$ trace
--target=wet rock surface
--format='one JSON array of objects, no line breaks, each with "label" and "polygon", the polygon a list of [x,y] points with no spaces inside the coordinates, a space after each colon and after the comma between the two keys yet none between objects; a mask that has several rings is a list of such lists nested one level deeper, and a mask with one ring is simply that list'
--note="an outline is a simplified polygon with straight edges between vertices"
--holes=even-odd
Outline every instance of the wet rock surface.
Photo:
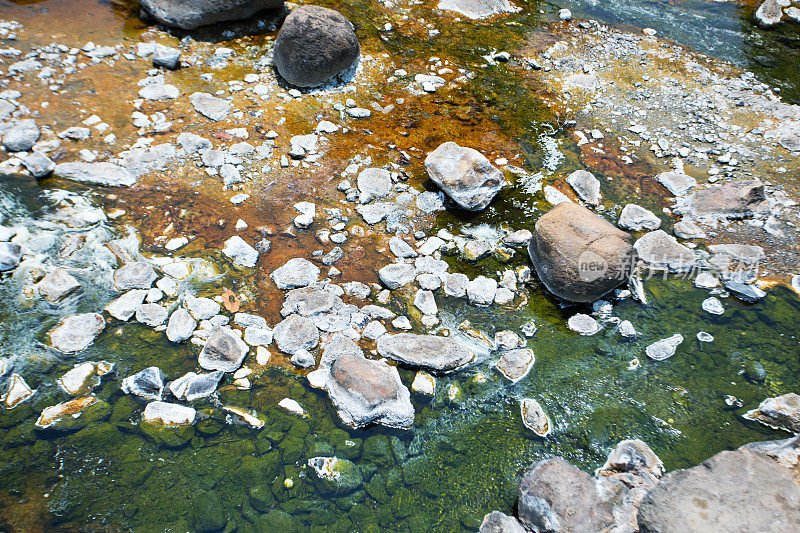
[{"label": "wet rock surface", "polygon": [[213,2],[208,2],[201,0],[183,0],[176,2],[165,0],[142,0],[141,7],[147,16],[162,24],[183,29],[193,29],[202,26],[220,22],[247,18],[262,10],[280,8],[283,4],[283,0],[217,0]]},{"label": "wet rock surface", "polygon": [[502,173],[490,163],[488,159],[475,149],[460,146],[453,142],[446,142],[428,154],[425,160],[425,167],[431,180],[462,208],[472,211],[484,209],[500,191],[504,183],[504,179]]},{"label": "wet rock surface", "polygon": [[52,347],[59,351],[66,353],[78,353],[89,347],[105,328],[106,323],[101,315],[94,313],[88,313],[86,314],[72,315],[62,319],[54,329],[50,331],[49,336]]},{"label": "wet rock surface", "polygon": [[419,367],[432,370],[436,372],[448,372],[461,367],[471,362],[476,357],[474,353],[453,339],[431,335],[421,335],[405,333],[390,335],[382,335],[377,342],[377,349],[379,354],[389,359],[414,367]]}]

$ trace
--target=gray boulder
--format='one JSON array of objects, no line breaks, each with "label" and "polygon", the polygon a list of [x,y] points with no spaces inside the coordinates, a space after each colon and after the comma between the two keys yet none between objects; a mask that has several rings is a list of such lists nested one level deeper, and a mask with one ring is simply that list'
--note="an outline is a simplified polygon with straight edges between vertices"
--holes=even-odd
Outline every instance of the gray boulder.
[{"label": "gray boulder", "polygon": [[651,230],[655,230],[661,225],[661,221],[655,214],[644,208],[635,204],[627,204],[622,210],[619,217],[618,224],[621,228],[632,231]]},{"label": "gray boulder", "polygon": [[146,400],[161,400],[163,395],[165,375],[158,367],[153,366],[145,369],[133,375],[126,377],[122,382],[121,387],[122,391],[128,394],[134,395]]},{"label": "gray boulder", "polygon": [[202,26],[221,22],[248,18],[262,10],[280,8],[284,0],[140,0],[140,6],[145,14],[162,24],[183,29],[193,29]]},{"label": "gray boulder", "polygon": [[49,334],[51,344],[55,349],[64,353],[77,353],[82,351],[92,344],[105,327],[105,321],[101,315],[96,313],[88,313],[68,316],[61,319],[56,327]]},{"label": "gray boulder", "polygon": [[304,258],[293,258],[288,261],[282,266],[273,271],[270,276],[278,288],[283,290],[304,287],[316,282],[319,280],[320,268]]},{"label": "gray boulder", "polygon": [[800,486],[793,478],[790,470],[773,460],[746,449],[724,451],[694,467],[669,473],[644,498],[639,508],[638,525],[642,533],[683,533],[693,531],[706,531],[720,533],[742,533],[758,531],[795,532],[800,521]]},{"label": "gray boulder", "polygon": [[276,325],[273,331],[273,337],[278,348],[283,352],[289,354],[293,354],[302,349],[309,350],[314,349],[319,343],[319,331],[311,319],[298,315],[291,315]]},{"label": "gray boulder", "polygon": [[21,246],[15,243],[5,242],[0,242],[0,272],[4,272],[16,269],[19,265],[22,258],[22,250]]},{"label": "gray boulder", "polygon": [[241,338],[241,332],[223,326],[218,328],[212,332],[199,355],[198,360],[200,366],[207,370],[219,370],[225,372],[235,372],[241,365],[243,360],[249,351],[248,347]]},{"label": "gray boulder", "polygon": [[689,176],[682,172],[668,171],[657,175],[654,179],[668,189],[670,193],[677,197],[681,197],[688,193],[691,189],[697,186],[697,182],[695,178]]},{"label": "gray boulder", "polygon": [[38,286],[39,294],[52,303],[57,303],[76,291],[81,288],[81,284],[75,278],[62,268],[58,268],[53,271],[49,272],[41,281]]},{"label": "gray boulder", "polygon": [[221,121],[226,118],[231,108],[231,102],[211,95],[207,93],[195,92],[189,98],[193,106],[197,112],[213,121]]},{"label": "gray boulder", "polygon": [[179,343],[191,337],[197,325],[197,323],[186,309],[181,307],[173,312],[169,319],[166,331],[167,338],[172,342]]},{"label": "gray boulder", "polygon": [[600,202],[601,198],[600,189],[600,182],[594,175],[587,171],[583,170],[579,170],[570,174],[566,179],[567,182],[581,199],[588,204],[592,206],[597,206]]},{"label": "gray boulder", "polygon": [[278,73],[289,83],[301,87],[314,87],[351,68],[357,63],[360,55],[360,46],[352,25],[345,17],[335,10],[313,5],[306,5],[294,8],[284,21],[274,45],[273,60]]},{"label": "gray boulder", "polygon": [[516,518],[504,514],[498,511],[493,511],[485,516],[479,529],[479,533],[526,533],[527,531],[519,522]]},{"label": "gray boulder", "polygon": [[519,481],[518,519],[528,530],[544,532],[599,532],[611,527],[614,523],[611,506],[608,502],[602,500],[597,492],[594,479],[588,474],[580,470],[558,457],[541,460],[533,464]]},{"label": "gray boulder", "polygon": [[178,399],[182,399],[188,401],[192,401],[207,397],[214,393],[219,383],[224,376],[224,372],[220,371],[216,371],[204,374],[197,374],[191,371],[168,384],[169,391]]},{"label": "gray boulder", "polygon": [[106,306],[104,310],[108,312],[113,317],[119,320],[126,321],[130,319],[135,313],[137,307],[143,303],[146,296],[149,290],[143,289],[135,289],[127,292]]},{"label": "gray boulder", "polygon": [[433,335],[422,335],[407,333],[393,334],[385,334],[377,339],[377,350],[380,355],[389,359],[415,367],[423,368],[438,372],[449,372],[464,366],[472,361],[476,354],[452,338]]},{"label": "gray boulder", "polygon": [[54,171],[56,164],[49,158],[45,155],[37,151],[33,151],[23,159],[23,164],[28,171],[36,178],[42,178],[48,176]]},{"label": "gray boulder", "polygon": [[24,119],[16,122],[12,127],[8,129],[3,137],[3,147],[10,152],[23,152],[31,149],[38,140],[40,135],[40,131],[33,119]]},{"label": "gray boulder", "polygon": [[780,396],[766,399],[755,409],[745,413],[744,418],[757,421],[772,428],[782,429],[795,434],[800,433],[800,395],[793,393],[789,393]]},{"label": "gray boulder", "polygon": [[635,262],[635,251],[631,245],[632,237],[596,215],[586,208],[571,202],[562,202],[538,220],[529,247],[529,254],[539,278],[548,290],[560,298],[576,302],[592,302],[626,281]]},{"label": "gray boulder", "polygon": [[738,219],[749,218],[760,213],[765,213],[769,211],[769,203],[766,197],[763,183],[757,180],[738,180],[731,182],[696,191],[689,196],[685,204],[680,202],[675,212],[679,214],[687,214],[697,218],[715,218]]},{"label": "gray boulder", "polygon": [[648,233],[639,238],[633,245],[640,259],[646,262],[651,269],[658,270],[667,270],[673,272],[683,272],[691,270],[697,264],[694,252],[685,246],[678,243],[676,239],[662,230],[657,230]]},{"label": "gray boulder", "polygon": [[149,289],[155,281],[157,276],[151,264],[146,262],[131,262],[124,265],[115,271],[113,277],[114,286],[121,291],[126,291],[132,289]]},{"label": "gray boulder", "polygon": [[472,211],[476,211],[484,209],[500,191],[504,183],[503,173],[491,164],[488,159],[479,152],[471,148],[462,147],[453,142],[445,142],[432,152],[428,154],[425,160],[425,166],[430,178],[446,194],[464,209]]},{"label": "gray boulder", "polygon": [[414,265],[401,263],[391,264],[381,268],[378,273],[379,277],[384,286],[391,290],[397,289],[414,281],[417,271]]},{"label": "gray boulder", "polygon": [[151,327],[157,327],[162,325],[166,321],[169,314],[166,308],[156,303],[144,303],[136,308],[135,314],[137,322],[144,324]]},{"label": "gray boulder", "polygon": [[162,67],[173,70],[179,68],[181,64],[180,61],[181,51],[175,48],[164,46],[156,43],[155,51],[152,57],[153,66]]},{"label": "gray boulder", "polygon": [[93,163],[75,162],[57,164],[53,172],[56,177],[99,185],[110,186],[134,186],[137,178],[124,167],[110,163],[104,162]]}]

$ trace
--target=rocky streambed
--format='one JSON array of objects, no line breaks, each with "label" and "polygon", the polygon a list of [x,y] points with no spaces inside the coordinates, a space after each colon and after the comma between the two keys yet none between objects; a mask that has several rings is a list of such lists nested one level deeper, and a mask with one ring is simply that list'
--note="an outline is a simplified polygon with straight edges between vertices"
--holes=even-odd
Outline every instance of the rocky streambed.
[{"label": "rocky streambed", "polygon": [[[797,224],[800,111],[791,94],[799,79],[778,69],[745,70],[730,49],[691,50],[696,41],[669,42],[639,17],[653,6],[632,4],[618,26],[539,3],[469,2],[296,5],[277,2],[46,2],[1,5],[0,295],[1,456],[0,519],[8,531],[84,530],[309,531],[685,531],[792,530],[800,510],[796,432],[800,431]],[[765,10],[728,6],[720,11],[719,40],[735,18],[751,29]],[[716,7],[663,4],[664,13],[694,13],[699,21]],[[791,6],[779,6],[790,17],[773,31],[795,36]]]}]

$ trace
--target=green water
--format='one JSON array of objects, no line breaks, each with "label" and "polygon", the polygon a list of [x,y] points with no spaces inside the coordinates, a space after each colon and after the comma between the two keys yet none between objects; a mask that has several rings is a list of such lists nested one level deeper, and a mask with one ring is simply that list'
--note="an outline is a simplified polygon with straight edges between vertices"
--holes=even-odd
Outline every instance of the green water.
[{"label": "green water", "polygon": [[[626,300],[615,305],[614,315],[632,322],[642,337],[624,342],[611,327],[590,338],[566,330],[566,318],[586,307],[561,307],[534,283],[523,291],[528,301],[519,308],[475,308],[463,300],[436,296],[448,326],[466,321],[489,336],[533,320],[539,329],[528,342],[537,359],[529,376],[512,386],[490,367],[493,356],[453,375],[439,378],[434,399],[412,398],[416,412],[414,428],[406,433],[378,428],[354,431],[342,425],[325,394],[313,389],[295,371],[270,368],[247,392],[234,389],[227,375],[219,393],[221,403],[255,410],[268,421],[262,430],[233,426],[211,401],[195,404],[206,419],[179,434],[161,435],[146,431],[137,422],[145,405],[119,391],[120,378],[157,364],[171,380],[196,367],[197,347],[171,345],[162,334],[137,325],[111,322],[93,346],[74,357],[56,356],[43,345],[47,332],[67,310],[23,301],[19,284],[7,279],[0,284],[0,357],[19,356],[27,383],[38,390],[34,399],[10,411],[0,411],[0,529],[77,531],[94,530],[171,531],[206,530],[248,531],[474,531],[487,511],[513,512],[518,476],[531,462],[548,454],[560,455],[587,471],[599,467],[612,447],[624,438],[640,438],[648,442],[670,470],[694,465],[717,452],[750,442],[788,436],[742,419],[740,415],[766,397],[800,390],[800,344],[797,333],[800,299],[786,288],[775,288],[756,306],[725,298],[726,313],[717,318],[699,308],[707,292],[694,289],[690,280],[654,278],[645,282],[649,306]],[[481,70],[465,90],[473,113],[489,116],[523,146],[526,169],[535,171],[546,157],[541,140],[551,117],[501,64]],[[506,18],[520,25],[438,24],[442,36],[429,41],[392,34],[383,46],[412,60],[438,54],[467,66],[492,49],[502,49],[538,26],[540,6],[552,18],[553,6],[525,4],[527,12]],[[94,391],[112,410],[87,426],[70,432],[41,432],[32,425],[43,408],[66,399],[53,382],[76,362],[102,359],[115,363],[117,372]],[[462,227],[483,224],[528,227],[547,209],[540,195],[530,195],[519,184],[504,191],[489,209],[479,215],[453,211],[440,215],[436,226],[457,233]],[[349,494],[330,494],[314,485],[303,468],[309,458],[330,455],[354,461],[364,482]],[[40,219],[49,212],[41,189],[29,180],[1,179],[2,210],[10,216]],[[360,37],[375,47],[385,10],[361,3],[334,3],[359,26]],[[553,435],[542,441],[521,425],[518,403],[522,397],[536,397],[554,421]],[[453,269],[473,276],[528,264],[523,250],[506,262],[491,258],[474,265],[449,257]],[[645,345],[677,332],[686,339],[674,357],[659,363],[644,357]],[[98,311],[114,296],[93,284],[68,312]],[[730,32],[754,31],[728,6],[712,8],[729,22]],[[284,396],[297,400],[310,415],[302,419],[275,407]],[[566,157],[559,170],[579,168],[573,146],[556,134]],[[630,193],[623,186],[603,192],[609,202],[619,203]],[[797,72],[770,70],[791,92]],[[744,372],[758,363],[766,371],[764,380],[748,379]],[[195,287],[215,294],[231,279]],[[717,340],[701,345],[694,336],[699,330],[711,333]],[[464,392],[455,403],[447,398],[447,388],[455,384]],[[113,4],[122,21],[134,13],[127,4]],[[729,408],[722,398],[729,394],[742,401],[742,408]],[[749,48],[739,39],[739,59],[748,61]],[[398,297],[389,307],[405,314],[405,304]],[[401,368],[402,381],[409,387],[414,373]],[[105,230],[121,237],[124,228],[111,225]],[[710,9],[706,3],[694,3],[682,9]],[[628,370],[633,358],[640,358],[641,368]],[[419,6],[418,13],[430,18],[430,9]],[[633,18],[622,21],[654,26]]]}]

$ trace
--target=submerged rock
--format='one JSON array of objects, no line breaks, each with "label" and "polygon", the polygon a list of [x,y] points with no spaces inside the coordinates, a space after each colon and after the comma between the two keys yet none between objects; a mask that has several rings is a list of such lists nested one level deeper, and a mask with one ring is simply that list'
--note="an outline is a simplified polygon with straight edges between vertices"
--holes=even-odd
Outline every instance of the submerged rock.
[{"label": "submerged rock", "polygon": [[22,250],[21,246],[15,243],[7,242],[0,242],[0,272],[5,272],[16,269],[20,264],[22,257]]},{"label": "submerged rock", "polygon": [[425,160],[425,166],[429,176],[446,194],[464,209],[472,211],[476,211],[484,209],[500,191],[504,183],[503,173],[492,165],[486,157],[476,150],[460,146],[453,142],[446,142],[428,154]]},{"label": "submerged rock", "polygon": [[56,177],[99,185],[110,186],[124,186],[129,187],[136,184],[136,177],[125,168],[121,166],[106,162],[89,163],[81,162],[58,163],[53,172]]},{"label": "submerged rock", "polygon": [[529,253],[539,278],[552,293],[566,300],[577,302],[589,302],[594,301],[626,281],[635,261],[635,252],[631,244],[632,237],[591,212],[585,207],[565,201],[554,208],[538,220],[529,247]]},{"label": "submerged rock", "polygon": [[161,400],[163,396],[165,375],[158,367],[152,366],[137,373],[127,377],[122,381],[121,388],[124,393],[134,395],[147,400]]},{"label": "submerged rock", "polygon": [[570,317],[567,322],[568,327],[569,329],[578,333],[583,336],[590,336],[599,332],[601,328],[598,322],[592,317],[588,315],[579,313]]},{"label": "submerged rock", "polygon": [[56,381],[57,385],[66,393],[72,395],[76,395],[80,393],[89,393],[100,384],[101,378],[113,371],[115,365],[106,361],[98,362],[86,362],[77,364]]},{"label": "submerged rock", "polygon": [[209,337],[198,358],[199,365],[206,370],[219,370],[225,372],[234,372],[240,367],[249,350],[248,346],[244,342],[241,338],[241,332],[222,326],[213,331]]},{"label": "submerged rock", "polygon": [[274,45],[273,61],[278,72],[288,83],[300,87],[315,87],[356,65],[360,55],[360,45],[351,23],[342,14],[337,11],[319,6],[305,5],[294,8],[284,21]]},{"label": "submerged rock", "polygon": [[108,416],[112,410],[110,405],[104,401],[94,396],[87,396],[64,402],[45,408],[35,423],[36,428],[41,429],[64,430],[64,431],[78,429],[100,420]]},{"label": "submerged rock", "polygon": [[552,424],[548,416],[540,405],[536,400],[529,398],[524,398],[520,403],[520,409],[523,425],[540,437],[546,437],[552,432]]},{"label": "submerged rock", "polygon": [[66,353],[77,353],[82,351],[92,344],[94,341],[105,328],[105,321],[101,315],[96,313],[89,313],[85,314],[73,315],[62,318],[54,329],[49,334],[51,345],[57,350]]},{"label": "submerged rock", "polygon": [[756,409],[749,411],[743,415],[744,418],[757,421],[767,426],[777,429],[782,429],[794,434],[800,433],[800,395],[793,393],[789,393],[781,396],[765,399]]},{"label": "submerged rock", "polygon": [[641,531],[672,533],[692,531],[792,531],[800,522],[800,485],[793,478],[791,471],[777,462],[746,449],[724,451],[692,468],[670,472],[645,496],[639,508],[638,525]]},{"label": "submerged rock", "polygon": [[359,467],[351,461],[334,457],[312,457],[307,463],[311,470],[311,479],[318,491],[326,495],[342,495],[351,493],[362,486],[363,480]]},{"label": "submerged rock", "polygon": [[389,359],[415,367],[420,367],[439,372],[449,372],[464,366],[472,361],[476,357],[474,353],[451,337],[444,337],[432,335],[422,335],[407,333],[382,335],[377,341],[377,350],[380,355]]},{"label": "submerged rock", "polygon": [[246,19],[262,10],[280,8],[283,4],[283,0],[216,0],[212,2],[204,0],[141,0],[140,5],[144,12],[161,24],[177,27],[183,29],[193,29],[206,25],[233,20]]},{"label": "submerged rock", "polygon": [[645,352],[648,357],[656,361],[661,361],[671,357],[675,354],[678,347],[683,342],[684,338],[681,334],[676,334],[672,336],[655,342],[646,347]]}]

